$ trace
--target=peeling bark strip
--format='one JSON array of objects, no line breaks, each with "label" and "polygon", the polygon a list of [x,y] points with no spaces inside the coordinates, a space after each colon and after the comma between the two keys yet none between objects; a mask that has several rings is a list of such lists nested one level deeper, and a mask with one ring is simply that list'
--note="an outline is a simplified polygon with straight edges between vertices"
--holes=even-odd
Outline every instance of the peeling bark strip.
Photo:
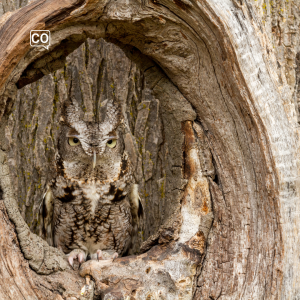
[{"label": "peeling bark strip", "polygon": [[[47,0],[32,2],[28,7],[4,16],[0,25],[0,82],[2,123],[6,121],[15,97],[17,81],[28,83],[36,79],[36,74],[47,74],[61,67],[66,56],[58,51],[59,47],[72,51],[75,42],[81,43],[87,37],[97,38],[102,37],[120,46],[138,64],[145,75],[146,84],[154,95],[164,96],[155,101],[141,103],[135,112],[138,126],[129,130],[127,144],[135,154],[135,142],[132,136],[140,137],[149,117],[148,109],[162,113],[162,123],[169,138],[181,142],[184,135],[172,135],[171,125],[178,129],[178,120],[182,122],[185,135],[185,166],[186,182],[182,177],[182,164],[177,153],[182,154],[182,147],[169,152],[169,143],[162,143],[166,156],[160,159],[170,167],[165,177],[157,180],[158,184],[167,183],[177,191],[176,196],[164,206],[174,209],[166,219],[169,225],[179,206],[179,196],[183,194],[180,214],[182,223],[169,246],[164,246],[170,239],[164,225],[150,233],[149,245],[161,244],[147,253],[133,258],[124,258],[105,267],[105,273],[98,274],[103,267],[100,263],[83,265],[81,274],[92,273],[99,287],[102,283],[107,293],[127,287],[123,277],[135,280],[134,274],[129,272],[133,266],[146,273],[149,263],[154,269],[153,278],[146,275],[135,290],[131,281],[127,292],[141,296],[157,290],[158,283],[166,282],[161,289],[162,295],[171,292],[174,297],[214,299],[293,299],[299,295],[299,263],[293,256],[299,257],[299,224],[298,158],[298,131],[292,111],[295,107],[282,97],[278,89],[280,85],[274,75],[277,67],[272,64],[274,57],[273,49],[261,28],[259,15],[253,8],[254,1],[246,0],[242,3],[234,0],[173,1],[157,0],[140,3],[133,0],[126,4],[112,1],[61,2]],[[49,51],[29,48],[29,30],[34,29],[51,29],[54,42]],[[26,227],[13,203],[14,198],[9,181],[3,180],[4,200],[9,214],[16,226]],[[152,179],[151,157],[142,138],[139,142],[140,153],[135,155],[139,173],[139,159],[147,167],[140,178]],[[32,256],[31,249],[19,235],[22,250],[32,260],[34,269],[41,269],[41,258]],[[175,120],[168,128],[164,116]],[[115,281],[111,284],[114,276],[119,276],[118,287]],[[17,21],[22,24],[22,30],[17,31]],[[6,167],[4,177],[10,175]],[[2,141],[1,147],[4,151],[6,147]],[[174,186],[173,178],[179,178]],[[181,274],[186,280],[181,283]],[[144,55],[151,59],[144,61]],[[176,98],[174,106],[172,96]],[[151,109],[151,105],[159,109]]]},{"label": "peeling bark strip", "polygon": [[204,176],[200,160],[202,154],[200,151],[196,133],[194,130],[191,120],[183,123],[182,129],[185,135],[184,148],[184,157],[185,161],[184,166],[184,173],[185,177],[188,181],[182,201],[182,207],[181,212],[183,221],[181,227],[179,237],[179,242],[187,242],[190,248],[200,252],[198,253],[199,257],[205,253],[207,239],[213,218],[212,204],[209,189],[209,182],[206,176]]}]

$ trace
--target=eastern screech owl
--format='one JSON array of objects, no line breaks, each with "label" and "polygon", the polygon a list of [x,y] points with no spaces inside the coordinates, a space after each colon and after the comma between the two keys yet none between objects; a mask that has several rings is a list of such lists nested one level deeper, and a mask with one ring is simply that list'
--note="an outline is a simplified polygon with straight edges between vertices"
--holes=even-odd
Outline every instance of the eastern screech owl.
[{"label": "eastern screech owl", "polygon": [[61,249],[64,253],[68,254],[69,263],[73,266],[73,260],[77,259],[82,264],[88,257],[92,259],[104,259],[124,254],[130,245],[132,236],[142,210],[137,188],[135,183],[129,158],[125,151],[121,128],[122,118],[119,106],[112,102],[107,102],[105,118],[103,122],[86,122],[81,118],[82,112],[77,105],[67,102],[64,106],[62,113],[60,134],[58,142],[58,153],[56,161],[56,176],[49,185],[44,200],[43,210],[44,236],[49,244]]}]

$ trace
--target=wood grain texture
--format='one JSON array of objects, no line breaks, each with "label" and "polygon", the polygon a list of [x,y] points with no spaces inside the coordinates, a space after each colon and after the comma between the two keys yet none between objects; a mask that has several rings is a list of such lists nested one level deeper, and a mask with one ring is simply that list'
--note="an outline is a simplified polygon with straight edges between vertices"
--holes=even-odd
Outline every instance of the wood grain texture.
[{"label": "wood grain texture", "polygon": [[37,275],[29,266],[28,261],[24,258],[20,248],[16,233],[13,225],[9,219],[2,199],[0,202],[0,231],[1,235],[0,248],[1,287],[0,296],[2,300],[11,299],[59,299],[60,293],[65,298],[72,297],[80,295],[80,291],[84,284],[84,280],[78,276],[77,272],[68,270],[63,277],[58,273],[48,277],[47,279]]},{"label": "wood grain texture", "polygon": [[[30,30],[39,29],[39,30],[46,29],[55,21],[57,23],[70,15],[71,11],[74,10],[84,2],[80,0],[72,0],[54,1],[40,0],[38,1],[34,1],[22,9],[17,11],[8,18],[4,24],[0,24],[0,33],[1,37],[0,46],[0,50],[1,54],[0,59],[1,68],[0,72],[5,75],[1,79],[0,86],[2,86],[7,79],[7,77],[20,59],[29,49],[29,36]],[[10,51],[6,51],[6,49],[10,49]]]},{"label": "wood grain texture", "polygon": [[[24,35],[16,34],[9,43],[9,52],[4,60],[0,58],[0,73],[7,72],[0,85],[0,89],[3,93],[1,105],[2,114],[8,114],[14,101],[13,94],[13,85],[27,77],[28,83],[36,78],[28,76],[33,62],[35,71],[44,66],[49,54],[55,58],[48,67],[51,72],[61,67],[62,55],[56,55],[59,47],[67,47],[76,41],[81,43],[86,37],[99,36],[119,45],[144,73],[146,86],[151,96],[137,108],[135,123],[128,117],[131,131],[127,133],[141,140],[150,114],[156,131],[162,125],[169,138],[177,142],[173,155],[167,155],[160,159],[172,166],[171,170],[182,182],[174,181],[178,192],[173,198],[164,199],[165,208],[152,214],[162,219],[157,224],[162,225],[167,218],[160,213],[174,207],[170,217],[180,208],[181,221],[173,226],[161,226],[149,231],[150,241],[145,249],[158,243],[162,247],[170,242],[174,246],[173,250],[198,247],[198,259],[190,258],[196,268],[188,274],[193,282],[192,292],[185,298],[224,299],[289,299],[298,296],[298,262],[294,258],[297,249],[298,238],[299,169],[297,162],[299,151],[297,121],[294,103],[288,103],[277,75],[276,54],[266,37],[272,36],[267,26],[262,29],[259,11],[253,1],[210,0],[197,2],[154,0],[141,3],[133,1],[128,3],[88,1],[73,13],[61,14],[53,6],[48,12],[48,24],[54,32],[54,43],[49,52],[30,49]],[[207,234],[194,231],[193,223],[185,227],[184,222],[192,215],[188,208],[192,198],[197,200],[199,216],[210,210],[210,206],[203,204],[204,190],[193,188],[194,197],[187,191],[192,182],[203,176],[209,187],[214,217],[211,229]],[[136,153],[137,164],[140,158],[147,171],[143,173],[141,185],[145,187],[154,174],[145,145],[142,140],[139,144],[141,157]],[[196,147],[201,155],[193,155],[192,166],[201,165],[201,171],[194,179],[191,175],[188,152]],[[14,13],[2,25],[0,34],[5,38],[14,22]],[[191,148],[184,148],[191,131],[186,126],[193,128],[194,139]],[[158,97],[163,119],[154,117],[158,102],[151,97]],[[166,267],[170,260],[166,251],[165,272],[172,274],[171,268]],[[208,220],[200,217],[201,226],[208,228]],[[183,134],[171,135],[179,124]],[[13,54],[17,42],[23,42],[23,46]],[[108,272],[112,277],[116,269],[111,264]],[[146,296],[147,290],[141,287],[139,297]],[[52,11],[65,18],[53,17]],[[184,260],[184,255],[176,258],[177,262]],[[176,101],[172,101],[172,95],[176,95]],[[190,104],[183,107],[181,101]],[[182,116],[180,106],[186,112]],[[154,211],[150,206],[149,215]],[[289,86],[295,84],[290,79]]]}]

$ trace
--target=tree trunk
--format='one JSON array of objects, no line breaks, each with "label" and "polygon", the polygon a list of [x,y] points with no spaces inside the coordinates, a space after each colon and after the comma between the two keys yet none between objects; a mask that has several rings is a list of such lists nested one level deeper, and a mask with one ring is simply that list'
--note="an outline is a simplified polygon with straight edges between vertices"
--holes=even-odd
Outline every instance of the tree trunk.
[{"label": "tree trunk", "polygon": [[[299,1],[177,0],[129,1],[125,4],[120,1],[36,0],[15,11],[12,2],[2,2],[0,9],[5,13],[0,20],[0,108],[1,118],[0,183],[3,194],[0,228],[2,232],[0,253],[1,299],[115,299],[297,299],[300,293],[298,249],[299,198],[298,165],[299,148],[298,135],[299,110],[298,105],[299,57],[298,52]],[[116,98],[121,104],[125,121],[125,145],[133,163],[145,214],[139,233],[129,256],[110,261],[84,263],[79,269],[71,270],[61,252],[41,239],[40,206],[47,182],[55,175],[54,164],[61,106],[69,97],[81,106],[86,120],[101,120],[102,108],[107,99]],[[49,49],[30,47],[30,33],[32,29],[51,30],[51,44]],[[95,284],[89,294],[80,295],[85,275],[91,275]]]}]

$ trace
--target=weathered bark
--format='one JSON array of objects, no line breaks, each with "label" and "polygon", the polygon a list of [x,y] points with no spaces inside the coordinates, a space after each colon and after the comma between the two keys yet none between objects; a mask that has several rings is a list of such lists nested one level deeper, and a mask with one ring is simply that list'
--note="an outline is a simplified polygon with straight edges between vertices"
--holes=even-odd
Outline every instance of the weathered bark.
[{"label": "weathered bark", "polygon": [[[2,129],[1,141],[1,185],[6,209],[16,228],[21,249],[30,266],[38,273],[48,274],[54,271],[60,272],[43,278],[57,276],[65,290],[69,284],[61,281],[70,271],[58,250],[50,247],[30,231],[23,218],[27,221],[32,231],[39,233],[38,209],[46,182],[52,177],[60,105],[70,95],[85,109],[85,118],[89,120],[100,118],[102,102],[113,95],[121,102],[127,125],[126,146],[134,163],[146,214],[134,252],[143,241],[142,250],[149,252],[137,256],[120,258],[116,262],[94,263],[88,262],[80,267],[80,275],[91,274],[96,283],[95,296],[123,298],[127,295],[138,299],[295,299],[299,293],[298,228],[299,185],[297,181],[299,169],[297,165],[298,152],[297,105],[298,74],[295,70],[298,47],[298,36],[295,27],[298,23],[298,1],[287,4],[261,3],[253,1],[208,0],[204,1],[173,1],[157,0],[150,2],[131,1],[125,4],[117,1],[44,1],[38,0],[15,12],[6,14],[0,21],[0,105],[2,128],[8,124],[5,142]],[[49,29],[52,33],[52,44],[49,50],[29,48],[29,33],[30,29]],[[24,280],[26,271],[32,274],[33,281],[27,280],[28,294],[42,277],[27,268],[17,275]],[[101,37],[119,46],[124,52],[101,40],[86,40]],[[54,289],[55,283],[48,279],[50,294]],[[14,194],[18,196],[18,203],[23,219],[18,212]],[[284,13],[289,17],[289,22],[284,22]],[[24,88],[17,95],[16,88]],[[80,46],[72,55],[66,56]],[[294,36],[289,36],[294,27]],[[18,177],[19,170],[24,172]]]}]

